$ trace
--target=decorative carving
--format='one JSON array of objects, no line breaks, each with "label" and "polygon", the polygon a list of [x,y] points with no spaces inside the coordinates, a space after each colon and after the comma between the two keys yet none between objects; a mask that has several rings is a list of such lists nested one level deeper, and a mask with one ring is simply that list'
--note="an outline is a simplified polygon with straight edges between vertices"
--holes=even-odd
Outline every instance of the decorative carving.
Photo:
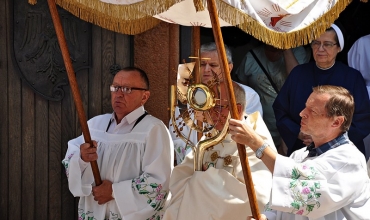
[{"label": "decorative carving", "polygon": [[[22,0],[15,0],[14,4],[13,25],[13,49],[15,61],[19,70],[19,73],[22,78],[33,90],[49,100],[56,101],[60,101],[64,96],[64,86],[68,85],[68,79],[63,59],[47,3],[47,1],[40,1],[33,6]],[[63,9],[59,9],[59,14],[63,27],[69,50],[75,72],[89,67],[90,61],[89,53],[91,25],[77,18]]]},{"label": "decorative carving", "polygon": [[110,73],[113,75],[115,75],[122,69],[120,65],[116,64],[114,64],[110,66]]}]

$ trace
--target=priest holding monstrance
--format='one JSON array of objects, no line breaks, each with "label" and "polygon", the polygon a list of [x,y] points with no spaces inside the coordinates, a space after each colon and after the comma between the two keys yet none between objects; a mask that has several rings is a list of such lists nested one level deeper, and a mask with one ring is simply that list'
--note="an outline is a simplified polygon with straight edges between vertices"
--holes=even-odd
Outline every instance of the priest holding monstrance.
[{"label": "priest holding monstrance", "polygon": [[[217,143],[206,150],[203,157],[199,158],[201,165],[201,170],[194,171],[194,151],[187,154],[183,162],[175,167],[172,173],[170,183],[171,199],[168,204],[163,219],[167,220],[184,219],[236,219],[245,220],[251,213],[249,201],[240,160],[237,147],[237,143],[230,138],[232,137],[228,134],[221,142]],[[272,179],[271,173],[254,152],[251,148],[246,147],[246,153],[248,158],[259,208],[263,211],[264,205],[269,201]],[[233,83],[233,86],[239,114],[239,118],[245,123],[253,127],[263,140],[270,145],[270,149],[275,149],[271,136],[258,111],[248,115],[244,113],[246,103],[245,92],[238,84]],[[217,99],[214,107],[210,109],[208,116],[203,120],[214,122],[214,127],[219,133],[227,132],[228,117],[230,109],[227,100],[223,99],[226,93],[226,88],[225,83],[221,82],[218,91],[221,98]]]}]

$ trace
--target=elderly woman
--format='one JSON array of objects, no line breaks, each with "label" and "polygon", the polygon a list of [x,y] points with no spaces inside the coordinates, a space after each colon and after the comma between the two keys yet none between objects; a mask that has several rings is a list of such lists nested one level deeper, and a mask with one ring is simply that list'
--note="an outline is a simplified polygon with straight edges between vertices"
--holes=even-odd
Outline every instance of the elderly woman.
[{"label": "elderly woman", "polygon": [[300,131],[300,127],[301,119],[299,114],[305,107],[305,103],[311,92],[313,87],[320,85],[332,85],[341,86],[350,91],[354,98],[355,102],[355,110],[352,123],[348,133],[350,139],[357,147],[361,152],[365,154],[365,150],[363,140],[370,132],[370,104],[365,82],[360,72],[336,60],[336,56],[344,48],[344,39],[341,31],[334,23],[318,38],[311,42],[312,53],[315,61],[309,63],[296,66],[291,72],[276,99],[273,105],[277,127],[288,148],[288,156],[294,151],[308,145],[312,142],[311,136],[307,135]]}]

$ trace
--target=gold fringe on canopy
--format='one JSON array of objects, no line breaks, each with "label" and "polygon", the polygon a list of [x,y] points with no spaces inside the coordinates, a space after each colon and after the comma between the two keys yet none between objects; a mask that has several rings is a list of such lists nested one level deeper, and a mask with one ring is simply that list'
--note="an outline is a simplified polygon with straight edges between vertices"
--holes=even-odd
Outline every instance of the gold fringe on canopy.
[{"label": "gold fringe on canopy", "polygon": [[202,0],[193,0],[195,9],[196,9],[196,12],[203,11],[204,11],[205,8],[202,2]]},{"label": "gold fringe on canopy", "polygon": [[77,4],[82,5],[86,8],[90,10],[97,11],[99,12],[117,19],[130,20],[138,19],[147,16],[152,16],[163,12],[167,10],[172,6],[183,0],[143,0],[143,1],[127,5],[121,5],[106,3],[99,0],[57,0],[58,5],[73,4]]},{"label": "gold fringe on canopy", "polygon": [[[151,16],[164,12],[175,4],[184,0],[144,0],[140,2],[128,5],[118,5],[102,2],[98,0],[56,0],[56,3],[66,10],[78,17],[86,21],[116,32],[133,35],[141,33],[157,25],[161,21]],[[266,43],[279,48],[285,49],[307,44],[324,32],[339,16],[339,15],[352,0],[340,0],[327,12],[308,26],[302,29],[290,32],[278,32],[270,29],[263,25],[247,14],[233,7],[222,0],[216,0],[218,11],[218,16],[230,24],[238,27],[245,32]],[[193,0],[195,9],[200,12],[206,8],[206,0]],[[36,4],[37,0],[28,0],[30,4]],[[362,0],[361,1],[366,2],[369,0]]]},{"label": "gold fringe on canopy", "polygon": [[[151,16],[147,16],[144,14],[136,14],[132,20],[113,16],[114,13],[107,13],[102,10],[98,8],[94,8],[90,5],[86,5],[81,3],[76,0],[56,0],[57,4],[77,17],[83,20],[94,24],[109,30],[124,34],[136,34],[141,33],[155,26],[161,22]],[[112,11],[117,11],[120,9],[115,5],[110,5],[105,3],[107,7],[112,6]],[[98,2],[98,0],[90,0],[93,2]]]},{"label": "gold fringe on canopy", "polygon": [[277,48],[287,49],[307,44],[318,37],[338,18],[340,14],[352,0],[340,0],[327,12],[319,18],[309,25],[302,29],[291,32],[278,32],[270,29],[263,25],[247,14],[235,8],[221,0],[216,0],[219,16],[222,19],[234,26],[236,26],[245,32],[267,44],[272,45]]},{"label": "gold fringe on canopy", "polygon": [[28,0],[28,3],[32,5],[35,5],[37,2],[37,0]]},{"label": "gold fringe on canopy", "polygon": [[[56,3],[63,8],[81,19],[99,26],[119,33],[132,35],[141,33],[158,25],[161,21],[151,16],[164,12],[173,5],[184,0],[144,0],[137,3],[126,5],[119,5],[106,3],[98,0],[56,0]],[[38,0],[29,0],[29,3],[36,3]]]}]

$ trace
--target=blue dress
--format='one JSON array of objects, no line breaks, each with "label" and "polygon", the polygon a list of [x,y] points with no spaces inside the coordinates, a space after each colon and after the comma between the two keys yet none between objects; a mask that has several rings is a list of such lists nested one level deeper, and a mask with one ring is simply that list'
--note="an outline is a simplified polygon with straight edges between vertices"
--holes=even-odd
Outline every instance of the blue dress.
[{"label": "blue dress", "polygon": [[318,68],[314,62],[298,65],[292,70],[280,91],[273,105],[277,127],[282,137],[288,148],[288,156],[294,151],[305,146],[298,138],[300,130],[300,124],[301,118],[299,114],[304,108],[308,97],[312,92],[312,88],[318,85],[332,85],[341,86],[350,91],[354,98],[355,104],[355,109],[351,126],[348,133],[351,140],[364,155],[365,149],[363,140],[370,132],[370,103],[369,98],[364,80],[360,72],[340,62],[336,61],[335,65],[331,68],[327,70],[322,70]]}]

